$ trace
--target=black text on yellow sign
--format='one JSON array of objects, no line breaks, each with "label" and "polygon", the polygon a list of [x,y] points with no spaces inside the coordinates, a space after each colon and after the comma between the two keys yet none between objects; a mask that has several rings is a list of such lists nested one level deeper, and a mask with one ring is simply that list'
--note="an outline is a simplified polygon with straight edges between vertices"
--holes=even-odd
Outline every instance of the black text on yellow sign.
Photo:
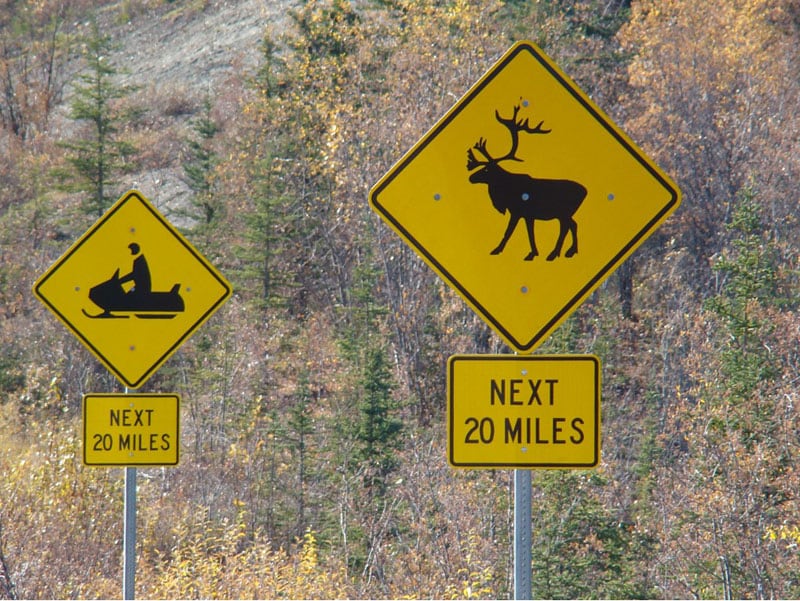
[{"label": "black text on yellow sign", "polygon": [[180,397],[175,394],[91,394],[83,396],[84,446],[84,464],[95,466],[157,466],[177,465],[179,458],[179,427]]},{"label": "black text on yellow sign", "polygon": [[454,467],[470,468],[571,469],[596,467],[600,457],[600,363],[597,357],[590,355],[545,355],[523,356],[501,355],[454,355],[448,361],[448,461]]}]

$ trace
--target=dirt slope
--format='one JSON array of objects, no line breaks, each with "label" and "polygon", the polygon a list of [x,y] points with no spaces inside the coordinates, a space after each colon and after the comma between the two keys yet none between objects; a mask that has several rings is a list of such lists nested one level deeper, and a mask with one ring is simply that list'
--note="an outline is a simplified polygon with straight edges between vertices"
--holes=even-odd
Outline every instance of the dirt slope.
[{"label": "dirt slope", "polygon": [[[131,188],[139,189],[178,226],[190,225],[177,209],[187,204],[191,191],[183,180],[182,162],[187,138],[191,135],[191,119],[195,117],[207,95],[215,106],[227,92],[227,85],[232,77],[252,73],[258,64],[260,44],[267,29],[275,36],[284,29],[288,20],[287,10],[297,4],[296,0],[179,0],[129,14],[124,11],[131,3],[122,0],[102,8],[96,18],[103,31],[110,34],[117,49],[110,59],[120,72],[115,83],[134,86],[138,89],[132,100],[135,105],[146,111],[145,124],[139,128],[136,145],[142,155],[140,171],[117,178],[119,193]],[[62,139],[74,136],[75,124],[68,117],[71,91],[68,85],[54,123],[54,134]],[[67,68],[73,74],[86,66],[76,57]],[[88,29],[81,23],[75,23],[79,29]]]},{"label": "dirt slope", "polygon": [[183,5],[170,10],[158,10],[132,17],[128,24],[122,26],[113,33],[122,46],[116,59],[118,64],[127,68],[131,82],[141,85],[151,82],[188,87],[202,96],[209,90],[209,84],[222,82],[234,66],[252,67],[258,62],[257,48],[267,26],[279,30],[285,24],[287,7],[295,3],[284,0],[211,0],[203,10],[193,8],[191,2],[177,3]]}]

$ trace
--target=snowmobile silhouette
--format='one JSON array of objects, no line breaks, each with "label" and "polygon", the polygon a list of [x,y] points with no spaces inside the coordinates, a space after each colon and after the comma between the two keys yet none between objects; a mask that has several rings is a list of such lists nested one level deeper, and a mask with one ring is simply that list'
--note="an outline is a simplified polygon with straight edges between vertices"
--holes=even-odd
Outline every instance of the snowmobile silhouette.
[{"label": "snowmobile silhouette", "polygon": [[[176,283],[169,292],[153,292],[151,288],[151,279],[148,264],[137,243],[130,243],[129,248],[135,257],[132,272],[123,276],[119,275],[119,268],[115,271],[111,278],[91,288],[88,296],[95,304],[103,309],[102,313],[94,315],[84,309],[82,313],[91,318],[129,318],[131,313],[139,318],[160,319],[172,319],[176,314],[184,311],[184,302],[179,293],[180,283]],[[126,291],[123,284],[133,281],[133,287]]]}]

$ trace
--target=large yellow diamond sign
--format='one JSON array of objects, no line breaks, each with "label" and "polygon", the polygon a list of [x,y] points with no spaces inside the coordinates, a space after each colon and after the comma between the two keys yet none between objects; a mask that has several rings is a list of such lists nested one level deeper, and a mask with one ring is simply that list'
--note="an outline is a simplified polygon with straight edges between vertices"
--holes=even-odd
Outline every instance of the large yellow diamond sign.
[{"label": "large yellow diamond sign", "polygon": [[129,191],[56,261],[34,285],[34,293],[126,387],[139,388],[199,326],[203,324],[231,294],[231,286],[185,238],[138,191]]},{"label": "large yellow diamond sign", "polygon": [[680,194],[676,185],[539,49],[526,41],[513,46],[397,164],[372,189],[369,202],[375,211],[518,352],[531,352],[679,206]]}]

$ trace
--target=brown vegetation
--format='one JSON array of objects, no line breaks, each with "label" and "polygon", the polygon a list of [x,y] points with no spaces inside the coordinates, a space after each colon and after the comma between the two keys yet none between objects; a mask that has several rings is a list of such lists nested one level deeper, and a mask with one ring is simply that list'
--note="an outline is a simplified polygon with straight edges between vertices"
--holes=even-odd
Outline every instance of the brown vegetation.
[{"label": "brown vegetation", "polygon": [[[121,587],[122,475],[118,469],[88,468],[81,463],[81,399],[83,393],[119,391],[121,386],[33,298],[30,285],[91,223],[86,192],[64,186],[72,170],[67,142],[92,141],[81,120],[69,118],[94,21],[117,46],[103,59],[114,66],[114,140],[131,150],[104,184],[115,195],[139,187],[232,282],[237,293],[143,388],[183,396],[181,464],[140,471],[137,594],[142,597],[301,598],[502,598],[510,596],[512,514],[509,472],[453,470],[446,464],[444,366],[449,354],[509,350],[367,207],[368,189],[516,39],[530,39],[544,48],[681,186],[684,201],[678,212],[540,348],[543,352],[595,353],[603,363],[603,455],[596,471],[534,472],[534,594],[541,597],[794,598],[800,596],[798,472],[800,352],[798,308],[798,140],[800,5],[796,0],[556,0],[549,2],[454,0],[309,0],[254,14],[248,2],[4,0],[0,10],[0,598],[115,597]],[[222,15],[237,15],[260,33],[193,59],[168,32],[234,31]]]}]

